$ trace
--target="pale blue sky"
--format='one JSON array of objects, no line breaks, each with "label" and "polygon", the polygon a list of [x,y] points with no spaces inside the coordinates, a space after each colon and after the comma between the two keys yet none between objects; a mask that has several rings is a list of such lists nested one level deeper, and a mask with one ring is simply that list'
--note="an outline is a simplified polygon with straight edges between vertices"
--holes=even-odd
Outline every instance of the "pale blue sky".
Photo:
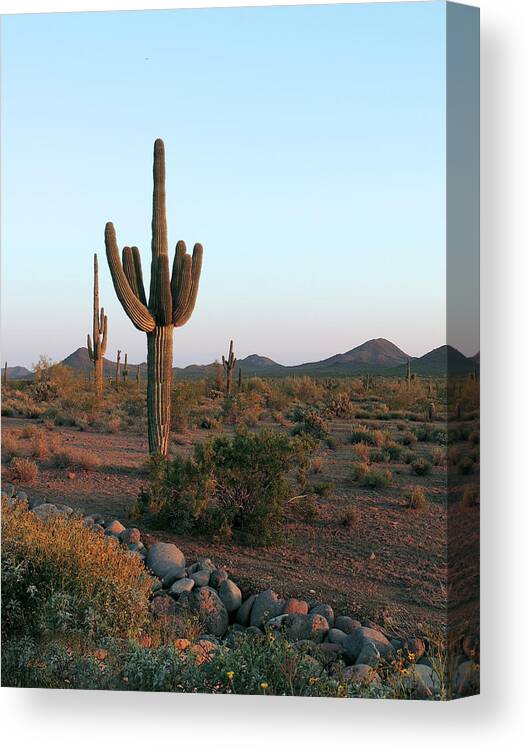
[{"label": "pale blue sky", "polygon": [[233,337],[239,357],[258,352],[286,364],[318,359],[348,349],[371,337],[386,337],[414,356],[445,343],[445,4],[419,3],[5,16],[2,22],[3,354],[10,364],[30,365],[43,352],[59,360],[84,343],[91,328],[92,252],[100,255],[100,295],[109,317],[109,358],[120,348],[134,361],[145,360],[146,336],[135,330],[115,298],[104,254],[104,222],[114,221],[119,243],[139,245],[147,274],[149,269],[153,140],[161,136],[166,142],[169,241],[202,242],[206,251],[198,303],[189,324],[175,332],[175,365],[210,361],[222,354]]}]

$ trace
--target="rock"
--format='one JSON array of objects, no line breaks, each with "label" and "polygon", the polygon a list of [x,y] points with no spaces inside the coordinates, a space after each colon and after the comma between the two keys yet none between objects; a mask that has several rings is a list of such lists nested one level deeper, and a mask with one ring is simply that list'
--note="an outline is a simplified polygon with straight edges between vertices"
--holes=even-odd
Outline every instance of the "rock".
[{"label": "rock", "polygon": [[325,618],[315,613],[307,615],[288,615],[285,624],[288,640],[292,642],[306,640],[321,642],[324,638],[329,630],[329,626]]},{"label": "rock", "polygon": [[309,610],[308,603],[305,601],[293,598],[288,598],[283,606],[282,611],[283,614],[292,614],[307,615]]},{"label": "rock", "polygon": [[334,625],[335,618],[333,609],[329,605],[318,603],[310,608],[309,614],[318,614],[325,618],[329,626],[331,629]]},{"label": "rock", "polygon": [[424,641],[422,639],[415,637],[405,640],[403,645],[404,655],[407,659],[409,654],[413,655],[412,656],[412,660],[416,662],[425,654],[426,648]]},{"label": "rock", "polygon": [[220,568],[214,570],[211,572],[209,585],[214,588],[218,588],[224,581],[228,579],[228,572],[224,569]]},{"label": "rock", "polygon": [[188,566],[186,571],[188,576],[197,571],[200,569],[198,563],[195,563],[190,566]]},{"label": "rock", "polygon": [[36,506],[33,511],[40,519],[44,521],[48,521],[52,519],[64,516],[62,512],[56,505],[49,503],[43,503],[43,504]]},{"label": "rock", "polygon": [[216,569],[215,568],[210,558],[199,558],[197,562],[198,567],[197,570],[205,570],[211,572]]},{"label": "rock", "polygon": [[287,614],[282,614],[272,618],[266,623],[266,627],[274,630],[278,630],[282,628],[286,619],[290,616]]},{"label": "rock", "polygon": [[[385,659],[394,655],[393,648],[386,637],[379,631],[363,626],[355,629],[353,633],[347,637],[343,644],[345,650],[345,654],[350,663],[356,663],[365,646],[368,644],[374,645],[381,658]],[[369,655],[369,661],[366,663],[371,663],[373,650],[368,648],[362,655],[366,659]]]},{"label": "rock", "polygon": [[339,645],[334,643],[329,642],[326,642],[318,644],[318,653],[321,659],[326,666],[336,662],[341,658],[344,652],[343,648]]},{"label": "rock", "polygon": [[346,682],[359,686],[367,686],[372,685],[381,686],[381,679],[377,672],[371,667],[365,664],[359,664],[346,667],[343,671],[343,677]]},{"label": "rock", "polygon": [[343,646],[345,641],[347,637],[347,634],[340,630],[336,628],[331,628],[327,634],[327,642],[338,645]]},{"label": "rock", "polygon": [[218,644],[216,644],[211,641],[203,639],[189,647],[188,651],[193,655],[195,662],[199,666],[212,660],[215,653],[218,649]]},{"label": "rock", "polygon": [[197,586],[206,586],[209,584],[210,576],[210,570],[202,569],[190,574],[189,578],[193,580]]},{"label": "rock", "polygon": [[19,502],[23,503],[28,502],[28,497],[27,493],[19,490],[16,494],[16,497]]},{"label": "rock", "polygon": [[425,665],[417,664],[410,666],[407,675],[402,676],[402,685],[405,689],[415,693],[418,697],[427,698],[439,693],[440,688],[440,684],[438,676],[431,668]]},{"label": "rock", "polygon": [[334,627],[340,630],[349,635],[353,634],[355,630],[361,627],[361,623],[359,621],[347,616],[339,616],[335,618]]},{"label": "rock", "polygon": [[119,535],[120,540],[123,544],[127,545],[132,544],[139,544],[141,538],[141,534],[139,529],[135,528],[125,528]]},{"label": "rock", "polygon": [[221,583],[218,589],[218,594],[228,613],[231,613],[239,609],[242,603],[242,594],[238,586],[234,582],[228,579]]},{"label": "rock", "polygon": [[261,627],[270,619],[281,613],[280,612],[284,603],[277,593],[269,589],[260,593],[257,597],[253,605],[250,617],[250,625]]},{"label": "rock", "polygon": [[373,667],[377,667],[382,657],[377,645],[371,641],[366,641],[363,646],[355,662],[355,665],[367,665]]},{"label": "rock", "polygon": [[176,581],[182,579],[186,577],[186,571],[185,567],[181,566],[172,566],[168,571],[163,577],[161,581],[162,588],[168,588]]},{"label": "rock", "polygon": [[479,664],[469,660],[461,663],[457,669],[454,678],[454,690],[458,696],[467,696],[479,693],[480,679]]},{"label": "rock", "polygon": [[122,532],[126,530],[123,524],[119,520],[115,519],[105,524],[105,532],[113,534],[119,536]]},{"label": "rock", "polygon": [[169,589],[169,595],[176,597],[180,596],[183,592],[190,591],[195,587],[195,581],[189,578],[182,578],[174,582]]},{"label": "rock", "polygon": [[201,587],[192,592],[191,599],[191,608],[199,617],[207,632],[219,637],[222,637],[226,632],[229,622],[228,612],[216,592],[211,587]]},{"label": "rock", "polygon": [[15,494],[15,488],[13,484],[9,483],[3,483],[2,486],[1,493],[2,499],[11,499]]},{"label": "rock", "polygon": [[148,568],[157,576],[162,578],[174,567],[185,567],[185,556],[177,546],[171,543],[157,542],[149,547],[146,562]]},{"label": "rock", "polygon": [[261,629],[255,626],[248,626],[245,631],[247,636],[252,636],[256,638],[262,639],[265,637]]},{"label": "rock", "polygon": [[29,502],[28,506],[30,510],[33,510],[40,505],[46,504],[45,500],[38,498],[34,497],[29,500]]},{"label": "rock", "polygon": [[139,543],[135,543],[127,544],[126,546],[129,551],[134,552],[139,554],[143,552],[145,547],[143,545],[140,541]]},{"label": "rock", "polygon": [[241,606],[238,610],[236,614],[236,622],[244,626],[248,625],[252,608],[254,603],[257,598],[257,594],[253,594],[244,601]]}]

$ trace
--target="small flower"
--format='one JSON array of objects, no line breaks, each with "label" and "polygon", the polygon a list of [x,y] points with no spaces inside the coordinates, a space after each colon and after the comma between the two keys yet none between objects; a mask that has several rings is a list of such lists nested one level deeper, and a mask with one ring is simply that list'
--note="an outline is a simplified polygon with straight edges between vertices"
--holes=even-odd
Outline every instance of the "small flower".
[{"label": "small flower", "polygon": [[409,675],[409,670],[406,668],[402,668],[401,670],[401,674],[406,676]]},{"label": "small flower", "polygon": [[314,676],[311,676],[308,681],[311,686],[317,682],[319,678]]},{"label": "small flower", "polygon": [[415,653],[411,652],[408,652],[408,659],[411,663],[412,662],[415,660]]},{"label": "small flower", "polygon": [[230,680],[233,680],[234,676],[234,672],[233,671],[229,671],[225,674],[227,674],[227,678]]},{"label": "small flower", "polygon": [[345,684],[339,684],[338,687],[338,696],[341,697],[345,696],[346,694],[346,688]]},{"label": "small flower", "polygon": [[265,690],[268,689],[269,686],[267,682],[261,682],[260,685],[261,689]]}]

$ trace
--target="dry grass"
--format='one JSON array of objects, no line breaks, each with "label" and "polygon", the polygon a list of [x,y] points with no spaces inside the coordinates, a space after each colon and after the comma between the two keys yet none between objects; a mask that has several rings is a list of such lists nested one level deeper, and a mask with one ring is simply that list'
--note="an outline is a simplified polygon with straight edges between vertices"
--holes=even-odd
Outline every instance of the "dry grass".
[{"label": "dry grass", "polygon": [[356,458],[357,458],[364,463],[369,463],[370,451],[368,446],[365,442],[361,442],[353,445],[353,452]]},{"label": "dry grass", "polygon": [[34,482],[38,475],[38,467],[34,460],[24,457],[14,457],[9,464],[10,475],[12,480],[26,484]]},{"label": "dry grass", "polygon": [[8,462],[12,459],[20,454],[20,444],[16,433],[12,432],[3,431],[2,436],[1,453],[2,461]]},{"label": "dry grass", "polygon": [[51,459],[52,466],[59,469],[74,468],[89,471],[95,471],[100,465],[100,461],[97,455],[88,451],[81,450],[70,448],[62,448],[54,452]]},{"label": "dry grass", "polygon": [[428,501],[425,489],[421,487],[414,487],[406,493],[406,507],[412,510],[423,511],[427,509],[428,505]]}]

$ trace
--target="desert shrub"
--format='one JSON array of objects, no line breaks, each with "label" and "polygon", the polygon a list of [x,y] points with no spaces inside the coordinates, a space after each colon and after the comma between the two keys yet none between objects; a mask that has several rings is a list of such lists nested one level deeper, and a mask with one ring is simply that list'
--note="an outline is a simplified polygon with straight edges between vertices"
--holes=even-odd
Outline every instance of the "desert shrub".
[{"label": "desert shrub", "polygon": [[385,448],[391,460],[397,461],[402,457],[403,451],[402,447],[398,442],[390,441],[386,444]]},{"label": "desert shrub", "polygon": [[352,444],[357,444],[362,443],[366,445],[375,446],[375,441],[371,432],[366,426],[360,424],[360,426],[352,430],[350,434],[349,439]]},{"label": "desert shrub", "polygon": [[140,504],[152,513],[157,522],[176,531],[206,533],[211,536],[229,537],[232,533],[245,543],[270,544],[278,538],[286,499],[295,493],[286,473],[292,470],[300,471],[300,464],[308,471],[313,445],[302,436],[292,439],[286,435],[264,430],[255,435],[240,429],[233,438],[220,436],[195,446],[194,457],[190,459],[178,457],[170,464],[154,458],[151,469],[151,483],[149,491],[140,498]]},{"label": "desert shrub", "polygon": [[353,480],[359,482],[362,486],[370,488],[381,488],[389,486],[392,478],[392,473],[388,470],[375,469],[366,464],[361,464],[352,468],[353,470],[352,474]]},{"label": "desert shrub", "polygon": [[208,416],[204,416],[200,421],[199,426],[203,429],[210,430],[214,430],[220,428],[220,423],[218,419]]},{"label": "desert shrub", "polygon": [[388,463],[391,459],[390,453],[385,449],[371,449],[369,456],[370,461],[374,463]]},{"label": "desert shrub", "polygon": [[33,365],[34,377],[31,389],[31,393],[34,399],[38,402],[48,402],[61,396],[62,397],[74,396],[79,388],[79,380],[72,369],[60,363],[55,364],[47,357],[41,356],[38,362]]},{"label": "desert shrub", "polygon": [[338,446],[338,442],[335,436],[329,435],[323,441],[326,446],[331,450],[336,450]]},{"label": "desert shrub", "polygon": [[25,425],[22,429],[20,435],[21,439],[27,439],[31,440],[34,436],[38,434],[38,428],[34,425]]},{"label": "desert shrub", "polygon": [[74,468],[89,471],[97,469],[100,465],[100,461],[97,455],[89,451],[72,448],[63,448],[55,451],[52,456],[51,461],[52,466],[59,469]]},{"label": "desert shrub", "polygon": [[257,424],[264,412],[264,398],[256,391],[251,392],[240,392],[230,397],[225,398],[223,406],[223,418],[227,424],[242,425],[251,426]]},{"label": "desert shrub", "polygon": [[8,462],[12,459],[20,454],[20,443],[18,438],[15,433],[12,432],[2,431],[1,451],[2,461]]},{"label": "desert shrub", "polygon": [[400,441],[402,445],[409,446],[417,442],[417,436],[414,432],[408,431],[403,431],[400,437]]},{"label": "desert shrub", "polygon": [[368,463],[370,456],[370,450],[367,444],[363,442],[360,442],[353,445],[353,452],[356,458],[357,458],[363,462]]},{"label": "desert shrub", "polygon": [[192,409],[198,405],[202,391],[202,387],[200,383],[192,382],[179,382],[173,389],[171,396],[171,429],[177,432],[183,432],[187,430],[189,426],[189,420]]},{"label": "desert shrub", "polygon": [[45,522],[22,506],[10,508],[4,503],[2,511],[2,635],[7,638],[17,634],[38,637],[51,633],[71,633],[121,637],[137,635],[147,622],[149,602],[148,598],[153,582],[138,557],[129,555],[126,550],[89,530],[81,519],[68,519],[61,517]]},{"label": "desert shrub", "polygon": [[434,447],[432,450],[431,458],[433,465],[438,466],[444,466],[447,461],[447,450],[440,447]]},{"label": "desert shrub", "polygon": [[31,483],[35,481],[38,475],[38,466],[32,459],[24,457],[13,457],[9,465],[10,475],[14,482]]},{"label": "desert shrub", "polygon": [[402,461],[406,464],[411,464],[414,460],[416,456],[416,455],[413,451],[409,450],[403,450],[401,455]]},{"label": "desert shrub", "polygon": [[421,511],[425,510],[428,506],[428,501],[425,489],[421,487],[414,487],[405,494],[406,503],[406,507],[413,510]]},{"label": "desert shrub", "polygon": [[320,474],[323,472],[324,464],[324,459],[321,457],[316,457],[311,461],[310,470],[313,474]]},{"label": "desert shrub", "polygon": [[459,460],[457,465],[460,473],[464,475],[468,475],[472,473],[474,468],[474,462],[470,456],[465,456]]},{"label": "desert shrub", "polygon": [[341,525],[347,528],[351,528],[357,525],[359,521],[359,514],[356,508],[351,506],[343,511],[340,521]]},{"label": "desert shrub", "polygon": [[293,429],[291,434],[295,435],[302,433],[308,434],[318,440],[323,440],[329,435],[329,425],[320,415],[310,409],[309,411],[303,412],[301,419],[297,420],[298,424]]},{"label": "desert shrub", "polygon": [[316,380],[307,376],[298,377],[291,376],[284,379],[283,384],[283,389],[290,398],[306,404],[314,403],[323,399],[325,392],[324,385]]},{"label": "desert shrub", "polygon": [[339,392],[331,395],[325,405],[325,413],[329,416],[335,417],[341,419],[349,419],[355,417],[355,407],[354,403],[351,399],[351,394],[348,392]]},{"label": "desert shrub", "polygon": [[50,450],[50,442],[56,442],[56,436],[47,436],[43,430],[36,430],[30,440],[30,455],[38,459],[43,460],[48,457]]},{"label": "desert shrub", "polygon": [[432,471],[432,464],[424,458],[418,458],[412,462],[411,467],[413,473],[419,476],[424,476],[430,474]]},{"label": "desert shrub", "polygon": [[312,489],[313,493],[321,497],[329,497],[331,494],[334,487],[334,482],[317,482],[313,484]]}]

